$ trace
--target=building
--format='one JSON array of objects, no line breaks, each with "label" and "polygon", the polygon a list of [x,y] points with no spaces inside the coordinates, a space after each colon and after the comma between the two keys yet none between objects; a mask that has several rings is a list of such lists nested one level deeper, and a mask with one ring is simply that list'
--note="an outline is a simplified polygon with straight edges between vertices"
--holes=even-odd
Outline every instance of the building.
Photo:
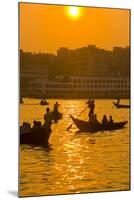
[{"label": "building", "polygon": [[42,80],[48,79],[48,70],[47,66],[41,65],[27,65],[29,66],[25,66],[21,67],[20,72],[20,86],[21,96],[29,96],[29,94],[31,94],[30,86],[31,82],[38,82],[36,81],[40,82]]},{"label": "building", "polygon": [[60,48],[57,52],[57,57],[59,61],[59,67],[60,69],[60,64],[64,70],[63,72],[69,75],[73,75],[84,76],[86,75],[93,76],[105,75],[106,76],[108,75],[115,76],[119,73],[123,75],[127,72],[127,75],[129,71],[130,49],[129,47],[121,48],[123,47],[114,47],[112,51],[109,51],[104,49],[98,48],[94,45],[89,45],[86,47],[79,48],[74,50],[66,48]]},{"label": "building", "polygon": [[69,77],[61,76],[57,76],[55,80],[51,81],[46,79],[42,80],[38,80],[34,82],[31,82],[30,89],[32,95],[32,93],[37,95],[38,96],[43,96],[47,98],[98,98],[129,98],[130,96],[130,83],[129,79],[130,78],[117,76],[117,77],[88,77],[73,76]]},{"label": "building", "polygon": [[81,48],[74,49],[74,50],[62,47],[57,50],[57,55],[45,54],[37,54],[25,53],[21,50],[21,61],[22,59],[20,70],[21,89],[22,95],[29,96],[52,98],[93,98],[118,98],[116,97],[124,98],[128,98],[130,95],[130,79],[129,81],[130,73],[130,47],[114,47],[112,51],[109,51],[104,49],[98,48],[94,45],[89,45]]}]

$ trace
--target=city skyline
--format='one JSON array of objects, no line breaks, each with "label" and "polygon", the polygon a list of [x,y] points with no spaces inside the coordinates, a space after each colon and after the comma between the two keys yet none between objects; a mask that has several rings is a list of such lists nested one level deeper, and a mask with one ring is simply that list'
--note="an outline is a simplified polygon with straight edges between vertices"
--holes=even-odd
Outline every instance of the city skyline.
[{"label": "city skyline", "polygon": [[56,56],[57,56],[57,51],[61,49],[62,48],[66,49],[70,51],[74,51],[79,49],[86,48],[89,46],[95,46],[95,48],[98,48],[96,49],[107,51],[112,52],[114,48],[120,48],[125,49],[126,48],[130,48],[130,46],[129,45],[123,46],[114,46],[110,48],[112,49],[107,49],[100,47],[99,47],[94,44],[86,44],[88,45],[78,47],[76,48],[71,48],[64,46],[59,46],[56,50],[55,52],[46,52],[48,51],[40,52],[41,51],[38,52],[26,51],[23,49],[18,49],[26,53],[39,54],[40,53],[44,54],[42,53],[47,54],[52,54]]},{"label": "city skyline", "polygon": [[73,18],[67,10],[70,6],[53,5],[41,4],[36,4],[20,3],[20,49],[23,49],[24,51],[37,52],[35,53],[41,52],[56,53],[56,50],[60,47],[64,47],[72,49],[80,48],[89,44],[93,44],[100,48],[111,50],[115,46],[124,47],[130,45],[129,30],[130,29],[129,20],[130,15],[129,10],[121,9],[100,8],[86,7],[77,7],[80,9],[79,13],[79,17]]}]

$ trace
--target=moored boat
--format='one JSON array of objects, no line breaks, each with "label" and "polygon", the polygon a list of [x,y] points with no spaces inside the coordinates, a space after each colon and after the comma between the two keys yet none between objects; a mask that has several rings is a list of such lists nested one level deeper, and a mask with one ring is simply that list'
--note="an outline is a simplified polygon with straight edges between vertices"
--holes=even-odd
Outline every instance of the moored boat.
[{"label": "moored boat", "polygon": [[31,128],[28,130],[24,132],[22,128],[20,128],[20,144],[28,144],[43,145],[48,145],[48,142],[52,131],[51,130],[47,130],[45,127],[41,126],[42,127],[35,127]]},{"label": "moored boat", "polygon": [[95,132],[102,131],[115,130],[124,128],[124,127],[127,123],[127,121],[120,122],[116,122],[111,126],[104,126],[100,123],[96,125],[94,125],[90,123],[87,121],[85,121],[75,118],[71,115],[70,116],[73,122],[80,131],[81,132],[88,132],[93,133]]},{"label": "moored boat", "polygon": [[130,105],[119,104],[115,102],[113,102],[113,105],[117,108],[130,108]]}]

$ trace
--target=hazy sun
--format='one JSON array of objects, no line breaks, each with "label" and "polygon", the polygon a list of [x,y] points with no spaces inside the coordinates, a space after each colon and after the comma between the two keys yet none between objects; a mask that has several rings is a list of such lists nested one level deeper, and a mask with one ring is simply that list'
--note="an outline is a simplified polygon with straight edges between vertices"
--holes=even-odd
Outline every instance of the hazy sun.
[{"label": "hazy sun", "polygon": [[75,19],[79,17],[80,15],[80,8],[79,7],[71,6],[72,7],[68,7],[68,13],[71,18],[75,18]]}]

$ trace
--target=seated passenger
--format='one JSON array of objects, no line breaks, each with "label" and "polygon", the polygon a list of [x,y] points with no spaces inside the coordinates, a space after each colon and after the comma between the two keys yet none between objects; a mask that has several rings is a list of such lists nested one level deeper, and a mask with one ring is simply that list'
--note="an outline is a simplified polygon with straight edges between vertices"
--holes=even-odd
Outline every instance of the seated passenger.
[{"label": "seated passenger", "polygon": [[111,115],[110,114],[109,121],[109,126],[112,127],[114,123]]},{"label": "seated passenger", "polygon": [[97,118],[97,117],[96,113],[93,117],[93,122],[94,124],[98,124],[99,122]]},{"label": "seated passenger", "polygon": [[102,125],[104,126],[108,126],[108,120],[106,116],[107,115],[104,115],[102,121]]},{"label": "seated passenger", "polygon": [[37,127],[37,121],[35,121],[37,120],[33,121],[33,128]]}]

